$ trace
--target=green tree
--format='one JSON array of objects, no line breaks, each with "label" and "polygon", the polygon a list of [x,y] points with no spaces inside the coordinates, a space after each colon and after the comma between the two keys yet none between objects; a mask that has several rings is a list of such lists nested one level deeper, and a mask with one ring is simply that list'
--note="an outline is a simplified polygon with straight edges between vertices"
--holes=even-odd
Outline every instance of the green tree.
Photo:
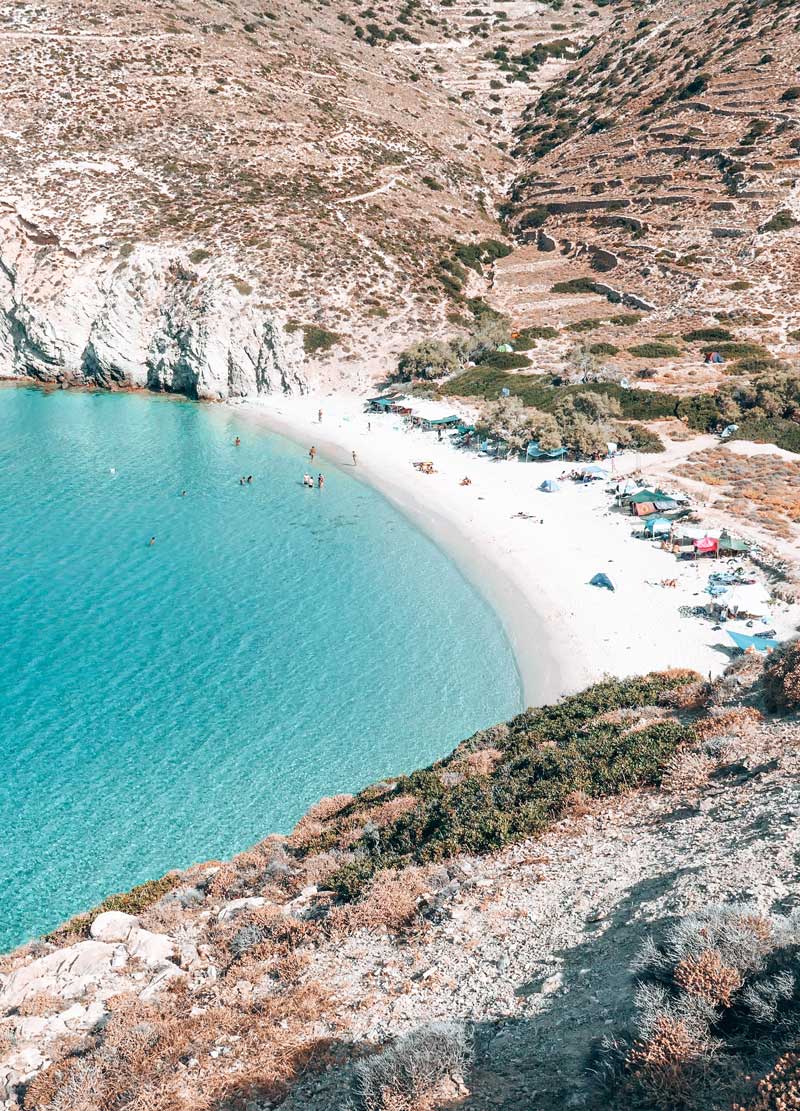
[{"label": "green tree", "polygon": [[459,350],[449,341],[427,339],[415,343],[400,354],[396,377],[403,380],[412,378],[435,379],[444,377],[459,370],[461,366],[461,356]]}]

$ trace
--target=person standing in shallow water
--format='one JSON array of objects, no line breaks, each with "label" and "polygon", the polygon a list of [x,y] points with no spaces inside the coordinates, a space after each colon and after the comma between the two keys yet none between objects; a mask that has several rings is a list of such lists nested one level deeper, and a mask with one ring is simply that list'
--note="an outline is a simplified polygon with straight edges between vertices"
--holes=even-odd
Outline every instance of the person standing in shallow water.
[{"label": "person standing in shallow water", "polygon": [[234,446],[238,447],[241,443],[240,437],[238,436],[237,435],[234,441]]},{"label": "person standing in shallow water", "polygon": [[319,472],[317,483],[319,489],[322,490],[324,485],[324,475]]},{"label": "person standing in shallow water", "polygon": [[309,457],[312,463],[313,463],[316,453],[316,447],[312,445],[309,452]]},{"label": "person standing in shallow water", "polygon": [[353,449],[352,454],[353,467],[357,465],[357,456],[355,451]]}]

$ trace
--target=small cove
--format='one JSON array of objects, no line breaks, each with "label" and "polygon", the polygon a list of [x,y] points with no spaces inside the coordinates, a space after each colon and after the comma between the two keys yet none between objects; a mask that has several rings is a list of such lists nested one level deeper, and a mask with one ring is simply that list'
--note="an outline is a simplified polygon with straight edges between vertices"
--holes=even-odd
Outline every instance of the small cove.
[{"label": "small cove", "polygon": [[[273,831],[286,831],[315,799],[428,763],[468,734],[520,710],[522,695],[513,655],[497,616],[442,551],[375,491],[326,463],[324,492],[302,488],[306,451],[279,436],[257,432],[229,409],[153,397],[12,388],[0,390],[0,548],[4,586],[0,600],[0,749],[4,770],[0,798],[6,833],[0,882],[0,947],[8,948],[119,890],[195,860],[225,857]],[[239,475],[253,474],[253,485],[240,487]]]}]

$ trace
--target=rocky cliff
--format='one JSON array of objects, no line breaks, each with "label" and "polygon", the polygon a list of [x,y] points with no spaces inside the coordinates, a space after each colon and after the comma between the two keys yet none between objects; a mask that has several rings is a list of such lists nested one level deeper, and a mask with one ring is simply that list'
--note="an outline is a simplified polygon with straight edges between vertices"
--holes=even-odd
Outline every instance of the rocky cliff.
[{"label": "rocky cliff", "polygon": [[179,393],[198,399],[220,399],[304,388],[301,339],[284,331],[285,318],[256,304],[248,291],[204,268],[193,265],[184,253],[147,245],[120,252],[110,249],[79,254],[61,246],[55,237],[9,209],[0,218],[0,377],[29,376],[41,381],[104,387],[137,387]]}]

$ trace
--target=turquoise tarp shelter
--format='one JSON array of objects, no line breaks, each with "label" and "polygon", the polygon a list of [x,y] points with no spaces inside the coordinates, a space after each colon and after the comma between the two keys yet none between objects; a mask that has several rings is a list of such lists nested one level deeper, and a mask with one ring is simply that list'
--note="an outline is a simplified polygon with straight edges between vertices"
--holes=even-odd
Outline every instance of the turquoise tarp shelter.
[{"label": "turquoise tarp shelter", "polygon": [[559,483],[553,479],[546,479],[539,485],[538,489],[541,491],[550,493],[559,491],[561,488]]},{"label": "turquoise tarp shelter", "polygon": [[645,523],[645,531],[653,536],[670,533],[672,522],[665,517],[655,516],[648,519]]},{"label": "turquoise tarp shelter", "polygon": [[755,636],[751,636],[733,631],[734,630],[727,630],[728,634],[731,638],[736,646],[744,651],[752,647],[757,651],[762,652],[766,652],[779,648],[779,642],[771,638]]},{"label": "turquoise tarp shelter", "polygon": [[423,418],[423,424],[427,427],[432,428],[443,427],[451,425],[457,425],[460,423],[460,419],[457,415],[452,415],[439,418]]},{"label": "turquoise tarp shelter", "polygon": [[650,503],[654,503],[660,500],[670,500],[664,492],[659,490],[643,489],[629,498],[630,504]]},{"label": "turquoise tarp shelter", "polygon": [[615,588],[609,577],[604,573],[596,573],[590,581],[590,585],[604,588],[614,592]]},{"label": "turquoise tarp shelter", "polygon": [[541,449],[538,441],[530,441],[525,452],[528,459],[540,459],[544,458],[553,459],[557,459],[562,457],[567,454],[567,449],[562,447],[548,451]]}]

